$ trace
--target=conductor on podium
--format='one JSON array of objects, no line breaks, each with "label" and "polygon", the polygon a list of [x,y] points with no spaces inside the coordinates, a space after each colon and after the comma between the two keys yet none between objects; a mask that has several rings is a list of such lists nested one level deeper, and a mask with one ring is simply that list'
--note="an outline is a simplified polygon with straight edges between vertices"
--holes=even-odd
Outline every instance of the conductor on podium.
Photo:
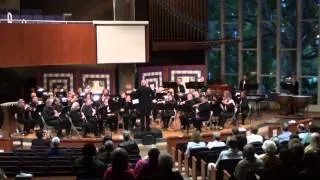
[{"label": "conductor on podium", "polygon": [[139,100],[138,109],[140,113],[140,117],[141,131],[144,131],[145,129],[149,131],[150,129],[150,117],[152,105],[153,96],[153,92],[150,87],[147,86],[147,84],[146,80],[141,80],[141,85],[137,90],[137,96]]}]

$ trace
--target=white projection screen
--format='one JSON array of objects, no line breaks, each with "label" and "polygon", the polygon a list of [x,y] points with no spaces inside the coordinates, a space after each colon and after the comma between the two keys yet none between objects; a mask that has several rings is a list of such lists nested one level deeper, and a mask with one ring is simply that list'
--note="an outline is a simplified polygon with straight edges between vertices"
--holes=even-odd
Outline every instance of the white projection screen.
[{"label": "white projection screen", "polygon": [[96,25],[97,43],[97,64],[120,63],[145,63],[147,59],[146,58],[146,44],[146,29],[148,22],[144,21],[101,21],[93,23]]}]

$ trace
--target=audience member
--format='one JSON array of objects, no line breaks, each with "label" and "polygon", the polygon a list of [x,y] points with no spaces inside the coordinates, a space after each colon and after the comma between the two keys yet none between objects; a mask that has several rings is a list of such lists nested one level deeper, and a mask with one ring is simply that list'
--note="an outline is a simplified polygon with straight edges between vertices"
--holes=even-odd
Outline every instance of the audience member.
[{"label": "audience member", "polygon": [[93,143],[88,143],[86,144],[85,144],[82,150],[82,152],[83,156],[80,158],[75,160],[75,167],[77,174],[77,179],[83,179],[94,178],[98,178],[103,176],[104,168],[105,167],[103,162],[99,160],[95,157],[96,153],[96,149]]},{"label": "audience member", "polygon": [[38,130],[37,129],[36,134],[37,139],[33,139],[32,142],[31,148],[32,146],[32,148],[41,146],[42,147],[48,147],[49,149],[50,145],[50,142],[47,140],[43,139],[43,134],[42,130]]},{"label": "audience member", "polygon": [[259,142],[263,143],[263,138],[262,136],[258,134],[258,128],[256,127],[252,127],[250,133],[251,131],[250,135],[247,136],[246,139],[247,137],[247,141],[248,145],[250,143]]},{"label": "audience member", "polygon": [[133,180],[135,179],[134,172],[132,169],[129,169],[129,158],[128,154],[125,149],[121,148],[116,148],[113,152],[111,157],[112,161],[112,166],[106,169],[103,180]]},{"label": "audience member", "polygon": [[172,170],[173,168],[173,160],[171,156],[169,154],[165,153],[161,155],[160,154],[158,162],[159,164],[159,171],[156,175],[152,176],[150,176],[149,180],[183,180],[183,178],[179,172],[176,172]]},{"label": "audience member", "polygon": [[196,148],[201,148],[206,147],[206,146],[205,142],[201,141],[201,135],[199,131],[195,131],[194,133],[193,131],[192,138],[191,142],[188,142],[185,154],[188,155],[190,154],[190,150]]},{"label": "audience member", "polygon": [[125,149],[129,155],[133,155],[140,154],[140,151],[138,146],[136,142],[133,140],[132,139],[129,132],[128,133],[127,131],[123,133],[123,138],[124,142],[123,142],[118,146],[121,148]]},{"label": "audience member", "polygon": [[305,169],[299,173],[299,179],[304,180],[319,180],[320,178],[320,160],[319,153],[310,151],[310,152],[305,153],[304,157]]},{"label": "audience member", "polygon": [[109,141],[106,141],[103,147],[104,147],[104,150],[98,154],[98,159],[101,161],[107,166],[111,164],[111,154],[114,148],[113,143],[111,140],[107,140]]},{"label": "audience member", "polygon": [[208,143],[207,146],[209,149],[217,147],[223,147],[227,145],[222,141],[221,142],[221,137],[220,133],[214,133],[213,136],[213,141]]},{"label": "audience member", "polygon": [[149,150],[147,159],[139,160],[136,165],[135,170],[136,179],[139,180],[143,180],[147,179],[151,176],[156,174],[158,171],[158,160],[160,152],[157,148],[153,148]]},{"label": "audience member", "polygon": [[320,148],[320,134],[316,133],[312,133],[311,138],[310,144],[305,148],[305,152],[319,152]]},{"label": "audience member", "polygon": [[238,148],[238,144],[237,139],[233,136],[227,138],[227,142],[228,150],[225,150],[221,152],[216,162],[216,165],[217,167],[220,160],[229,159],[242,159],[242,153]]},{"label": "audience member", "polygon": [[232,131],[232,133],[235,137],[237,141],[238,145],[238,148],[241,152],[243,149],[243,148],[247,143],[247,139],[245,135],[245,133],[239,131],[239,128],[233,128]]},{"label": "audience member", "polygon": [[51,142],[52,146],[53,147],[49,150],[48,155],[49,156],[68,156],[68,155],[67,151],[62,149],[59,147],[60,143],[60,138],[58,137],[53,137]]},{"label": "audience member", "polygon": [[102,141],[102,145],[99,149],[98,152],[99,154],[103,152],[105,149],[105,143],[108,141],[112,141],[112,137],[108,135],[107,135],[103,137]]},{"label": "audience member", "polygon": [[276,144],[272,141],[271,140],[267,140],[263,142],[262,148],[265,153],[260,155],[259,154],[259,158],[263,161],[264,165],[264,169],[267,170],[272,170],[277,167],[281,163],[277,155],[277,148]]},{"label": "audience member", "polygon": [[299,172],[303,170],[304,168],[303,155],[304,157],[304,147],[302,143],[297,139],[293,139],[289,141],[288,146],[288,147],[291,152],[292,156],[292,164],[295,169]]},{"label": "audience member", "polygon": [[276,169],[276,173],[275,171],[276,176],[271,178],[275,179],[280,180],[288,179],[293,180],[297,179],[298,172],[297,171],[294,167],[292,162],[293,159],[291,151],[287,148],[282,148],[281,150],[280,148],[279,156],[281,163]]},{"label": "audience member", "polygon": [[248,144],[244,147],[243,154],[244,159],[239,162],[236,167],[235,170],[234,174],[237,179],[238,180],[251,180],[253,176],[254,177],[255,177],[255,173],[258,173],[259,175],[263,168],[263,164],[262,160],[256,158],[255,155],[255,149],[253,145],[249,144]]},{"label": "audience member", "polygon": [[278,134],[278,137],[280,144],[285,142],[289,142],[290,138],[292,134],[289,130],[288,128],[288,124],[286,123],[284,123],[282,127],[282,132],[279,136]]},{"label": "audience member", "polygon": [[311,133],[306,130],[304,124],[299,124],[297,127],[299,139],[300,139],[302,144],[307,145],[305,144],[310,144],[311,138]]}]

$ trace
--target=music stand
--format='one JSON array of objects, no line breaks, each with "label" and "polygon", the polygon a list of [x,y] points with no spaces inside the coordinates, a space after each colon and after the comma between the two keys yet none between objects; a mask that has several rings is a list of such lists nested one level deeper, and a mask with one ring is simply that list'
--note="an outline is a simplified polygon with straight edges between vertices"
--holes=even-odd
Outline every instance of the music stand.
[{"label": "music stand", "polygon": [[204,86],[204,82],[189,82],[187,83],[186,84],[186,88],[189,89],[202,89]]},{"label": "music stand", "polygon": [[163,82],[163,88],[174,89],[176,89],[178,86],[179,85],[175,82]]},{"label": "music stand", "polygon": [[245,88],[247,92],[247,94],[252,94],[250,93],[249,92],[257,91],[254,93],[253,94],[258,94],[256,92],[257,92],[259,85],[256,83],[253,84],[247,84],[246,83]]}]

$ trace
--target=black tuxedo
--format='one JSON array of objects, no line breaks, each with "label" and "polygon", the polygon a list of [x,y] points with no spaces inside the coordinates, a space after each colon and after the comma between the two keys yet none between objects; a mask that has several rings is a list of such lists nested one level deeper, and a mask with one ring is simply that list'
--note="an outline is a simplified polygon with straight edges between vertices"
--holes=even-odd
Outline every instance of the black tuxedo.
[{"label": "black tuxedo", "polygon": [[242,79],[239,84],[239,89],[242,91],[248,91],[248,84],[249,84],[248,80],[246,80]]},{"label": "black tuxedo", "polygon": [[91,128],[91,124],[86,121],[83,118],[82,120],[82,115],[80,111],[81,110],[71,110],[70,113],[70,118],[71,118],[74,125],[80,127],[82,127],[84,129],[84,133],[83,136],[85,137],[88,132],[89,132]]},{"label": "black tuxedo", "polygon": [[201,131],[202,120],[203,121],[208,121],[210,117],[210,104],[207,102],[203,103],[198,106],[198,111],[196,119],[194,123],[194,125],[197,129],[197,130]]},{"label": "black tuxedo", "polygon": [[[143,131],[145,127],[148,131],[150,128],[150,115],[152,107],[153,93],[153,92],[150,87],[142,86],[138,88],[137,92],[137,96],[139,100],[138,109],[140,113],[141,129]],[[146,122],[146,127],[145,124],[145,120]]]},{"label": "black tuxedo", "polygon": [[[84,105],[81,110],[86,118],[86,119],[91,126],[93,133],[94,131],[95,136],[98,136],[100,134],[99,129],[98,122],[97,118],[93,115],[93,110],[91,105]],[[101,124],[100,125],[101,127]]]},{"label": "black tuxedo", "polygon": [[180,93],[185,93],[185,87],[184,86],[180,84],[180,85],[177,86],[177,91],[175,92]]}]

